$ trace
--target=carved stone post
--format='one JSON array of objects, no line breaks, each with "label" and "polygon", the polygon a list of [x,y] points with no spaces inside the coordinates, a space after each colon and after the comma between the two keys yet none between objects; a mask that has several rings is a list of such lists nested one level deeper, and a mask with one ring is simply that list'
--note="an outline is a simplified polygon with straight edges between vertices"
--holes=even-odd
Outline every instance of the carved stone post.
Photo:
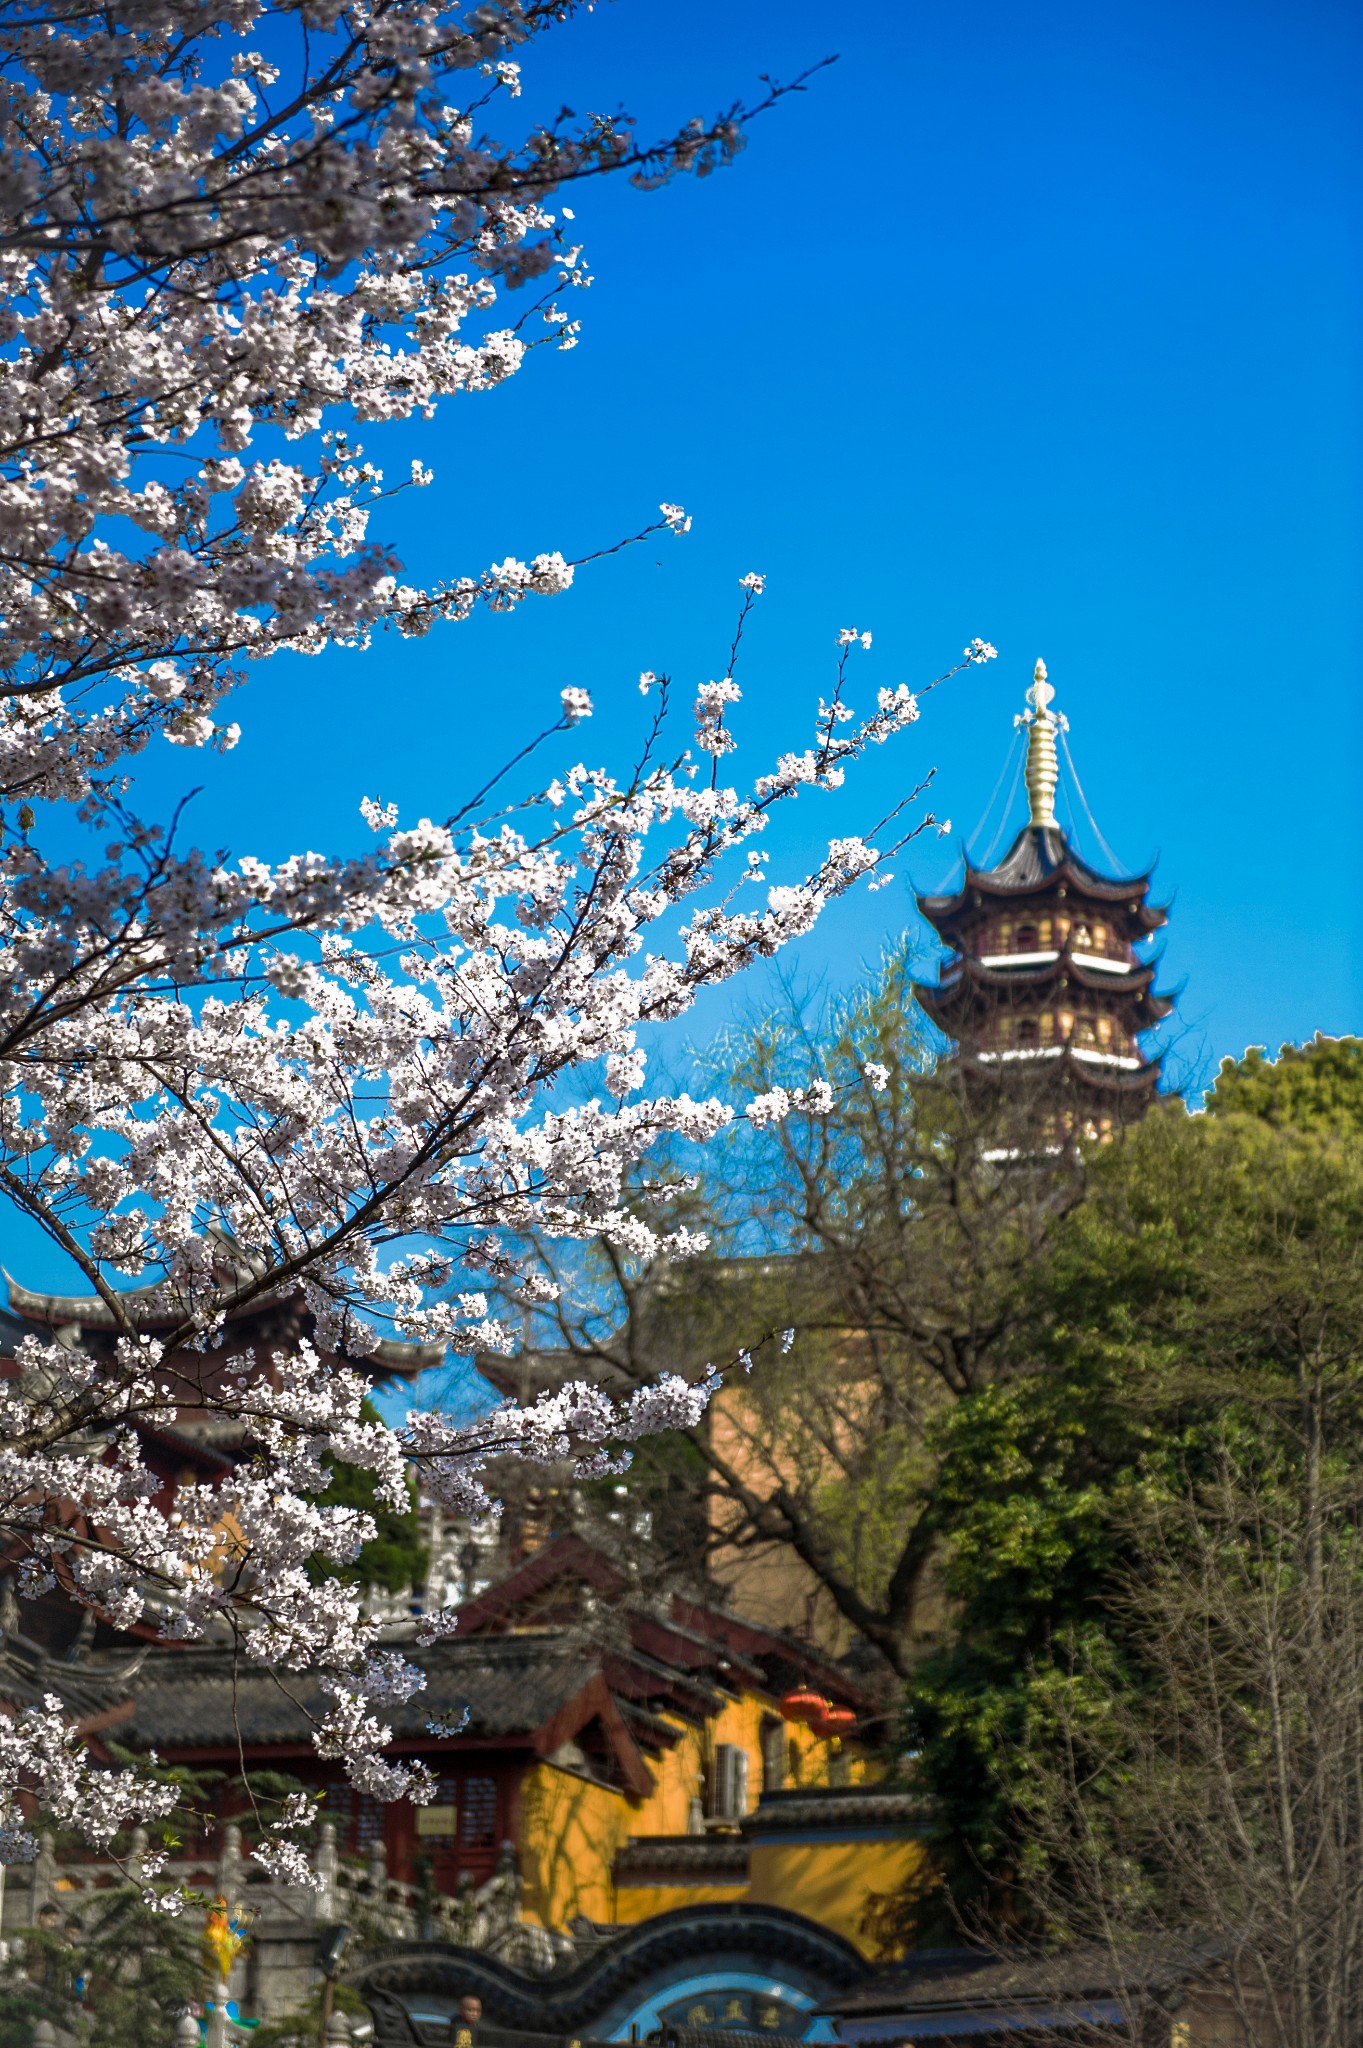
[{"label": "carved stone post", "polygon": [[338,1869],[337,1829],[332,1821],[323,1821],[320,1827],[315,1862],[316,1873],[321,1887],[314,1895],[314,1918],[319,1922],[328,1922],[335,1918],[335,1905]]},{"label": "carved stone post", "polygon": [[36,1924],[39,1910],[54,1900],[56,1873],[54,1838],[50,1832],[43,1832],[40,1837],[39,1851],[33,1865],[33,1878],[30,1896],[31,1921]]},{"label": "carved stone post", "polygon": [[226,2008],[229,1996],[229,1987],[225,1980],[220,1979],[214,1987],[212,1998],[212,2009],[208,2017],[205,2048],[228,2048],[229,2034]]},{"label": "carved stone post", "polygon": [[241,1829],[236,1823],[229,1822],[222,1828],[221,1845],[217,1870],[217,1890],[230,1909],[238,1902],[241,1880]]}]

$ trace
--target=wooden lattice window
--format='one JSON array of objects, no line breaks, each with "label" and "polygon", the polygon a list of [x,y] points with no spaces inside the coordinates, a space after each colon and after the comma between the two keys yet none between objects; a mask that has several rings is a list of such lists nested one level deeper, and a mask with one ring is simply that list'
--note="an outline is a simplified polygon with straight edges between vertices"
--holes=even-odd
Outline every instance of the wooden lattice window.
[{"label": "wooden lattice window", "polygon": [[470,1777],[463,1782],[460,1821],[460,1838],[463,1845],[470,1847],[487,1846],[495,1842],[497,1829],[496,1781],[489,1777]]},{"label": "wooden lattice window", "polygon": [[354,1849],[358,1853],[367,1854],[384,1843],[386,1807],[385,1803],[367,1794],[352,1790],[352,1809]]}]

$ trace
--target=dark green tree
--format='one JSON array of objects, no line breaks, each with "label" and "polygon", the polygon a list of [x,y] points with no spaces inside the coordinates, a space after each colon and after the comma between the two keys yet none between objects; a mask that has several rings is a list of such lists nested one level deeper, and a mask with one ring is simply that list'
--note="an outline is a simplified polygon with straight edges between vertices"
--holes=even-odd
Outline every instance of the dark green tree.
[{"label": "dark green tree", "polygon": [[1276,1060],[1270,1060],[1262,1048],[1251,1048],[1240,1061],[1224,1059],[1206,1106],[1212,1114],[1248,1114],[1279,1127],[1359,1133],[1363,1128],[1363,1039],[1355,1037],[1330,1038],[1320,1034],[1305,1046],[1283,1045]]},{"label": "dark green tree", "polygon": [[0,2048],[32,2048],[33,2028],[42,2019],[60,2027],[71,2025],[77,2013],[75,1994],[79,1964],[75,1951],[60,1931],[34,1926],[10,1939],[10,1953],[0,1977]]},{"label": "dark green tree", "polygon": [[82,1935],[82,1960],[89,1977],[85,2001],[99,2048],[147,2048],[148,2041],[167,2042],[173,2035],[175,2018],[204,1993],[206,1974],[202,1945],[202,1913],[191,1906],[178,1916],[154,1910],[146,1904],[141,1885],[126,1882],[100,1894]]},{"label": "dark green tree", "polygon": [[[1341,1080],[1335,1045],[1321,1040],[1289,1061],[1224,1070],[1204,1118],[1167,1104],[1092,1160],[1088,1195],[1059,1228],[1035,1277],[1010,1376],[954,1405],[934,1428],[942,1465],[936,1495],[954,1617],[950,1641],[911,1674],[908,1722],[920,1781],[941,1803],[935,1907],[947,1918],[985,1906],[1003,1921],[1028,1913],[1017,1885],[1030,1833],[1011,1762],[1045,1725],[1058,1669],[1081,1668],[1138,1705],[1150,1681],[1150,1659],[1126,1597],[1150,1514],[1212,1482],[1230,1446],[1293,1501],[1305,1557],[1322,1577],[1333,1490],[1352,1486],[1363,1465],[1363,1124]],[[923,1898],[886,1903],[885,1934],[924,1933],[933,1917]],[[1363,1070],[1353,1063],[1354,1089],[1363,1097]]]},{"label": "dark green tree", "polygon": [[[330,1461],[331,1478],[320,1502],[325,1505],[358,1509],[372,1516],[376,1525],[376,1537],[364,1546],[354,1562],[338,1569],[331,1564],[318,1565],[318,1576],[337,1575],[344,1581],[396,1595],[424,1582],[428,1552],[421,1538],[415,1483],[409,1478],[410,1508],[400,1513],[376,1501],[372,1471],[337,1461]],[[378,1412],[367,1398],[361,1407],[364,1421],[378,1421]]]}]

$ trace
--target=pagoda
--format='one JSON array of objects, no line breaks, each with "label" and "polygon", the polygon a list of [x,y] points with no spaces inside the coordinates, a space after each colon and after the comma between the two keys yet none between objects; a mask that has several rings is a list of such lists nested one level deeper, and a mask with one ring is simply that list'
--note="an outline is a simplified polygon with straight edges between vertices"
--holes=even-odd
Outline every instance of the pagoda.
[{"label": "pagoda", "polygon": [[915,995],[931,1020],[957,1044],[960,1065],[969,1078],[1018,1094],[1027,1082],[1043,1082],[1066,1107],[1055,1112],[1066,1131],[1102,1138],[1148,1105],[1157,1087],[1162,1055],[1145,1056],[1139,1038],[1171,1012],[1171,997],[1153,990],[1156,965],[1136,950],[1167,922],[1167,911],[1148,902],[1149,873],[1128,877],[1102,874],[1077,853],[1056,820],[1057,736],[1068,724],[1051,706],[1055,695],[1039,660],[1019,723],[1027,728],[1026,784],[1030,817],[997,867],[977,869],[966,859],[962,887],[952,895],[918,895],[918,909],[949,950],[935,983],[915,983]]}]

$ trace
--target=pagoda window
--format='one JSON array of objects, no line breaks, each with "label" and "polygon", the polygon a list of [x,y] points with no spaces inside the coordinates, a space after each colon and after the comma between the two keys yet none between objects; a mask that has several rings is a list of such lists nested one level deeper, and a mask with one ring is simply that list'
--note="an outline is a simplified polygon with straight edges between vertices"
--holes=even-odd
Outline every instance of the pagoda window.
[{"label": "pagoda window", "polygon": [[1042,1043],[1048,1044],[1052,1042],[1054,1034],[1054,1015],[1049,1012],[1042,1012],[1040,1020],[1040,1035]]},{"label": "pagoda window", "polygon": [[1021,1017],[1016,1020],[1016,1037],[1019,1045],[1034,1045],[1038,1043],[1040,1035],[1038,1021],[1035,1017]]},{"label": "pagoda window", "polygon": [[1081,950],[1092,950],[1093,940],[1088,927],[1083,921],[1075,922],[1072,934],[1074,948]]},{"label": "pagoda window", "polygon": [[1108,1046],[1112,1039],[1112,1020],[1107,1016],[1101,1016],[1097,1022],[1097,1035],[1101,1045]]},{"label": "pagoda window", "polygon": [[1036,925],[1028,923],[1017,926],[1016,943],[1016,951],[1023,953],[1038,950],[1038,933]]},{"label": "pagoda window", "polygon": [[1000,950],[1005,952],[1011,949],[1014,933],[1014,927],[1011,919],[1003,919],[998,927],[998,942]]},{"label": "pagoda window", "polygon": [[1096,1042],[1096,1034],[1094,1020],[1090,1017],[1079,1017],[1075,1022],[1073,1034],[1076,1042],[1082,1045],[1090,1046]]},{"label": "pagoda window", "polygon": [[1052,943],[1052,919],[1044,916],[1040,921],[1038,929],[1038,944],[1041,949],[1049,949]]},{"label": "pagoda window", "polygon": [[1107,927],[1101,923],[1094,926],[1094,944],[1096,949],[1101,952],[1106,950],[1108,935]]},{"label": "pagoda window", "polygon": [[1067,1011],[1062,1011],[1059,1016],[1060,1035],[1062,1039],[1067,1038],[1073,1034],[1075,1020],[1073,1014]]}]

